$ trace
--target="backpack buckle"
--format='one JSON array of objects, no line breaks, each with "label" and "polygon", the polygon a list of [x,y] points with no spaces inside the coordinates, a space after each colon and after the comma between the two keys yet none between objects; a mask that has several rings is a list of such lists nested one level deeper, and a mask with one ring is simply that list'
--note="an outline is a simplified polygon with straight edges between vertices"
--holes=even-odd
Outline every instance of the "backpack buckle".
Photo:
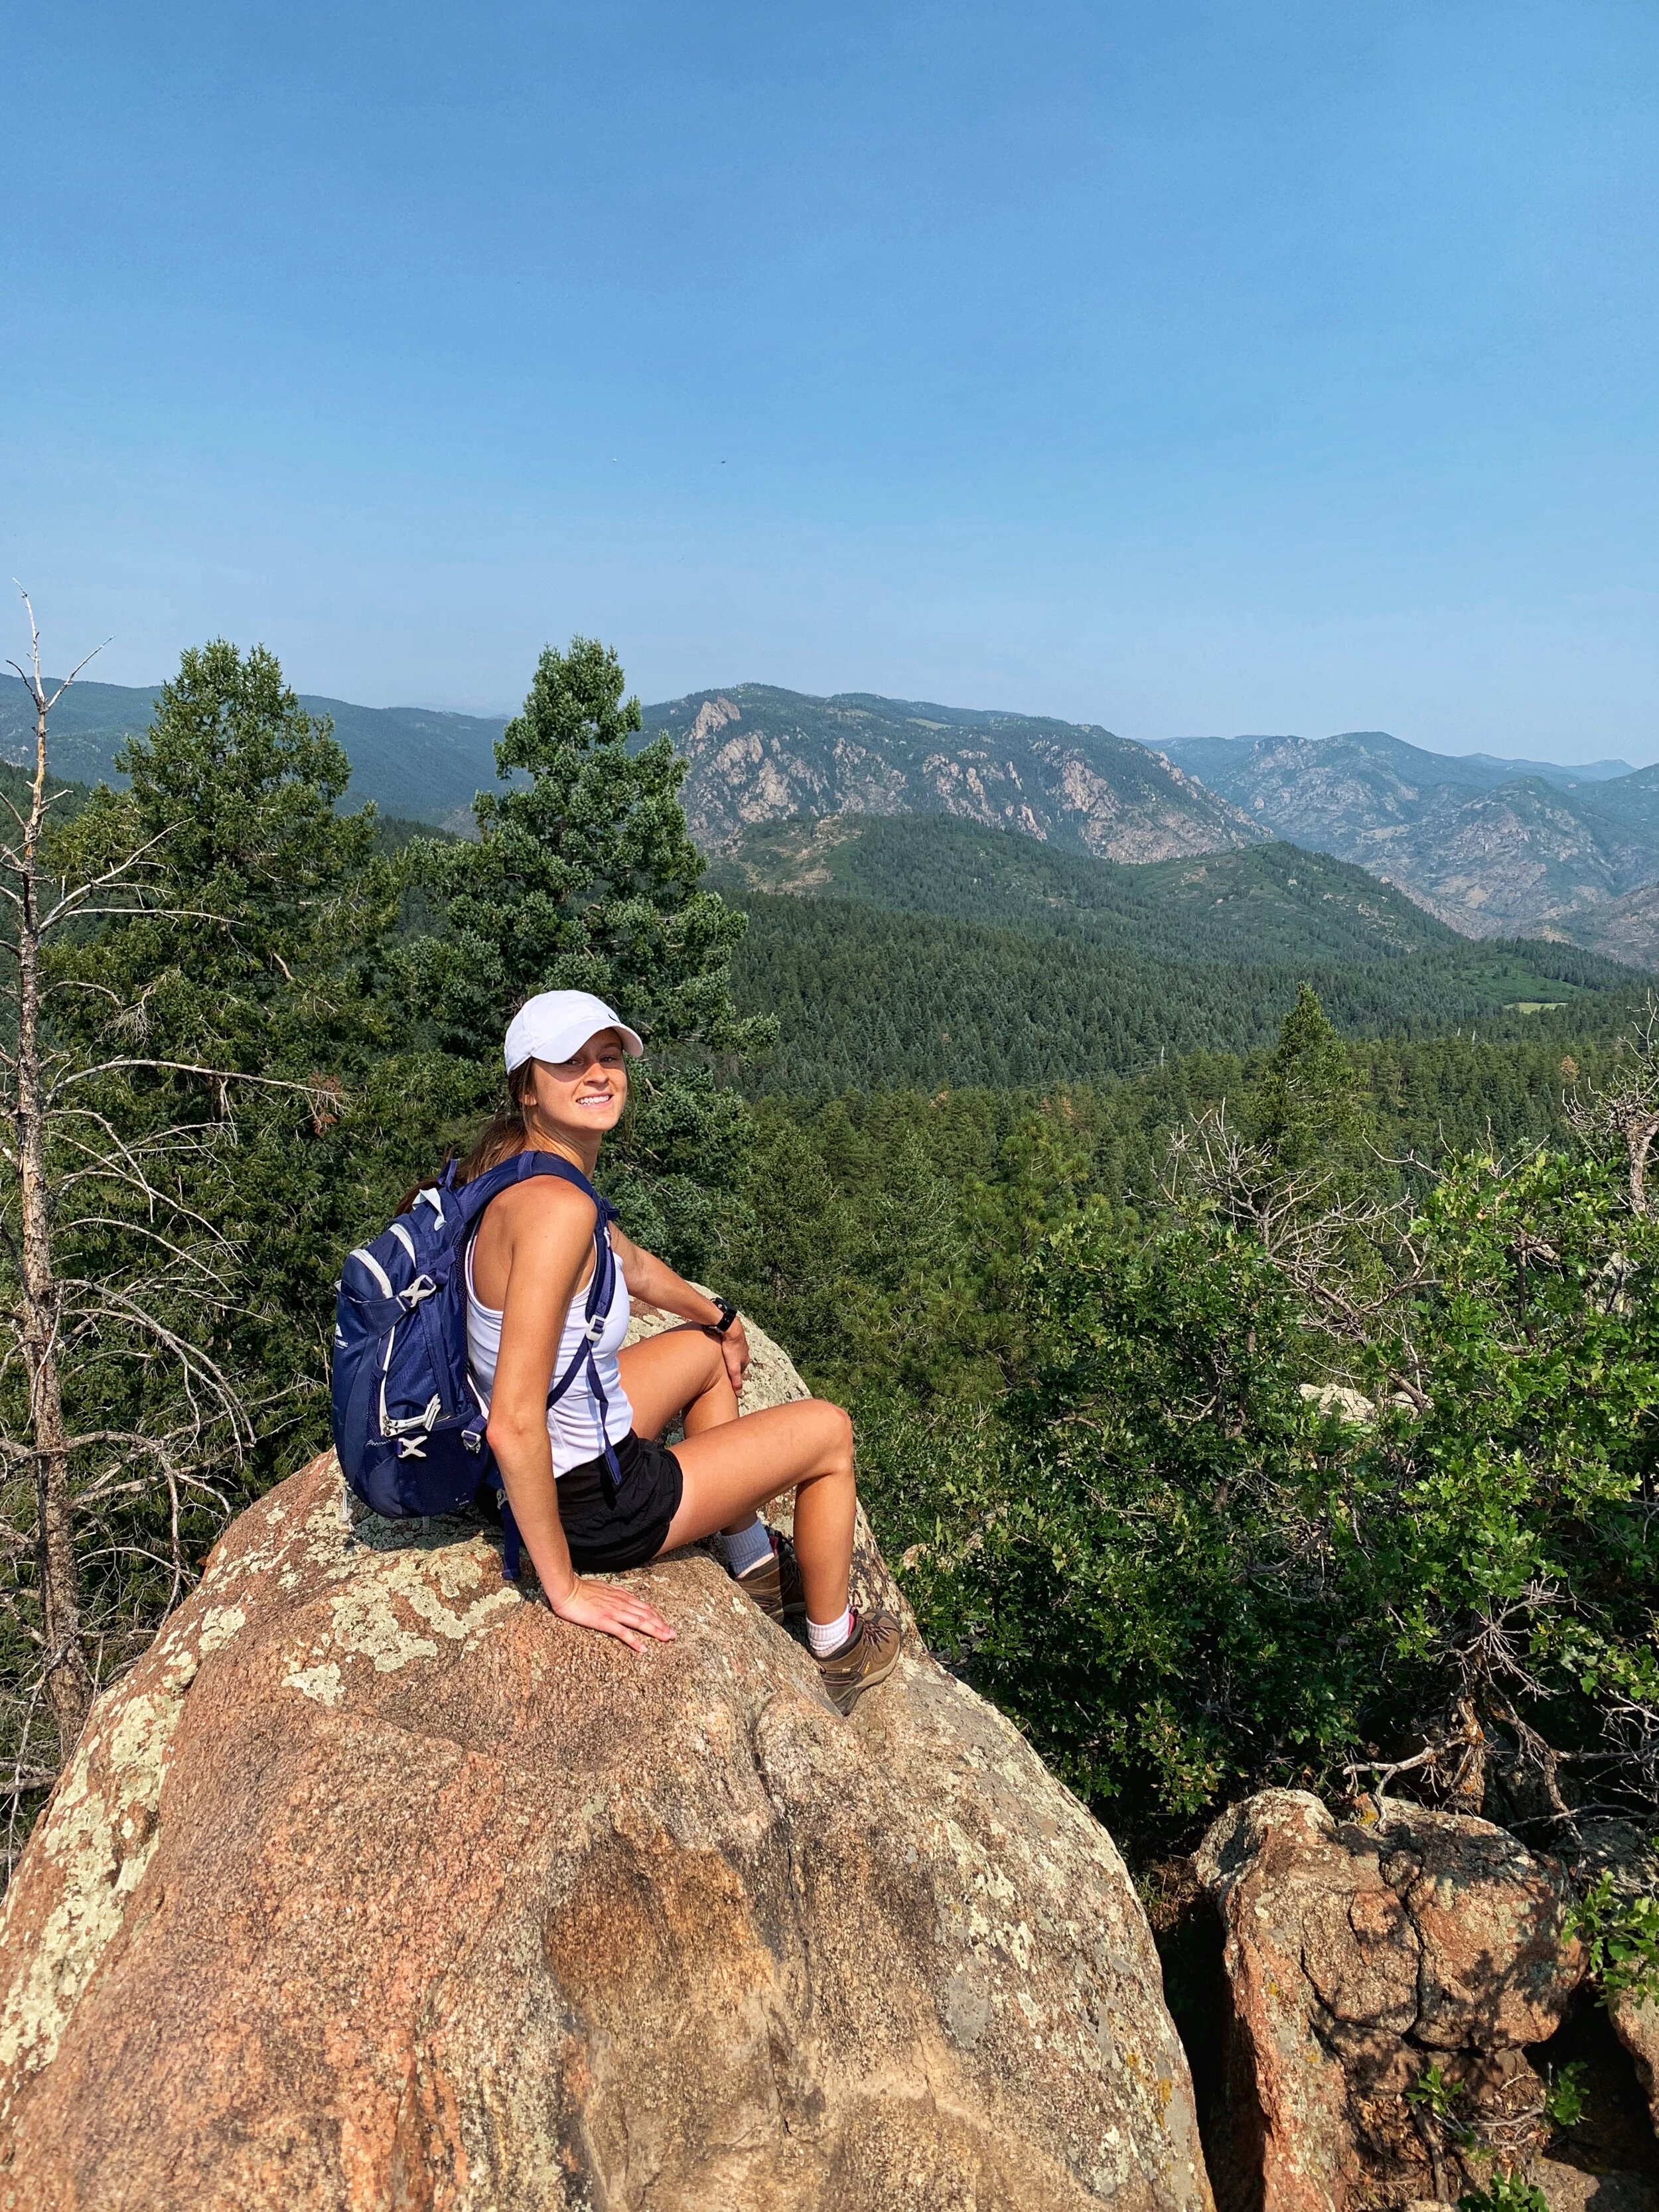
[{"label": "backpack buckle", "polygon": [[[381,1434],[394,1438],[407,1439],[413,1431],[429,1435],[441,1413],[441,1402],[439,1394],[434,1393],[421,1413],[401,1419],[383,1417]],[[399,1443],[400,1455],[410,1455],[404,1443]]]}]

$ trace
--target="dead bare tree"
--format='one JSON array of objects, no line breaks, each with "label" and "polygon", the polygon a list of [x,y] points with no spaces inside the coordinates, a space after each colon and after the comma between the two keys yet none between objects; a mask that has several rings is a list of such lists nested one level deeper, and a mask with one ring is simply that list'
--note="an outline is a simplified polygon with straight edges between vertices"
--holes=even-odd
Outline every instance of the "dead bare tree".
[{"label": "dead bare tree", "polygon": [[1650,1153],[1659,1130],[1659,1000],[1650,991],[1642,1016],[1637,1023],[1629,1054],[1622,1054],[1611,1080],[1604,1086],[1568,1099],[1565,1117],[1577,1135],[1595,1149],[1612,1139],[1626,1155],[1629,1200],[1633,1212],[1644,1218],[1651,1212],[1646,1187]]},{"label": "dead bare tree", "polygon": [[63,900],[43,874],[41,848],[52,797],[47,789],[48,722],[52,709],[87,663],[82,659],[48,697],[40,671],[38,625],[25,592],[30,633],[30,669],[9,662],[28,689],[34,709],[34,768],[27,815],[8,803],[21,835],[0,851],[6,878],[0,889],[13,908],[16,1047],[9,1060],[11,1142],[7,1163],[15,1173],[19,1215],[17,1332],[27,1379],[30,1449],[35,1477],[35,1565],[40,1601],[43,1684],[62,1741],[71,1744],[79,1735],[92,1694],[81,1615],[69,1494],[70,1458],[58,1348],[61,1297],[54,1266],[45,1143],[48,1081],[43,1060],[41,953]]},{"label": "dead bare tree", "polygon": [[[1323,1161],[1287,1170],[1279,1166],[1270,1146],[1250,1142],[1229,1119],[1224,1102],[1176,1131],[1170,1139],[1159,1186],[1166,1203],[1177,1211],[1201,1206],[1254,1241],[1304,1302],[1311,1319],[1332,1345],[1376,1346],[1382,1316],[1400,1314],[1431,1280],[1413,1232],[1413,1200],[1408,1196],[1348,1190],[1340,1174]],[[1420,1407],[1423,1401],[1419,1369],[1411,1356],[1409,1337],[1402,1334],[1391,1386]]]},{"label": "dead bare tree", "polygon": [[[0,1040],[0,1460],[7,1488],[0,1534],[10,1571],[0,1596],[0,1626],[5,1633],[11,1835],[27,1794],[49,1784],[78,1738],[100,1681],[129,1654],[111,1634],[112,1605],[88,1602],[88,1579],[118,1589],[136,1560],[162,1577],[162,1611],[175,1602],[188,1577],[184,1528],[189,1506],[220,1503],[220,1473],[239,1463],[252,1431],[234,1382],[201,1342],[232,1292],[234,1254],[223,1237],[189,1201],[190,1170],[235,1135],[234,1097],[246,1085],[307,1094],[303,1085],[205,1066],[86,1048],[84,1025],[54,1021],[54,1005],[88,985],[53,970],[52,944],[112,917],[146,914],[216,924],[161,902],[156,837],[78,873],[62,868],[53,830],[63,793],[49,775],[50,716],[86,662],[54,686],[44,680],[35,613],[26,592],[29,665],[11,662],[33,702],[33,756],[21,804],[0,792],[12,826],[0,839],[0,1002],[12,1015]],[[107,1039],[143,1034],[133,1007],[101,985]]]}]

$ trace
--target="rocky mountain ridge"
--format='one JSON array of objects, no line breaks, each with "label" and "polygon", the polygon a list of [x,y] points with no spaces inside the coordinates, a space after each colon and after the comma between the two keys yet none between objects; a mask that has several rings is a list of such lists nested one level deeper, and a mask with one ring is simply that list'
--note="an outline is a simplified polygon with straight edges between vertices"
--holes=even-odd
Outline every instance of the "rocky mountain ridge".
[{"label": "rocky mountain ridge", "polygon": [[[644,708],[642,741],[665,730],[690,764],[683,795],[692,833],[708,852],[724,851],[749,824],[804,814],[939,812],[1017,830],[1063,849],[1123,860],[1155,860],[1249,844],[1264,835],[1226,801],[1147,749],[1096,726],[851,695],[823,699],[764,685],[738,684]],[[474,793],[495,783],[494,750],[505,720],[416,708],[367,708],[323,696],[301,695],[307,712],[330,717],[354,767],[348,803],[373,799],[384,812],[465,831]],[[64,697],[54,715],[54,771],[85,782],[112,777],[120,745],[148,727],[156,690],[82,682]],[[21,684],[0,681],[0,760],[24,759],[31,726]]]},{"label": "rocky mountain ridge", "polygon": [[1178,741],[1163,750],[1271,834],[1353,862],[1402,890],[1465,935],[1558,934],[1626,958],[1650,960],[1659,951],[1649,900],[1621,904],[1659,880],[1659,769],[1603,773],[1623,763],[1600,763],[1576,775],[1560,767],[1433,755],[1381,732],[1352,732],[1317,739],[1288,737]]},{"label": "rocky mountain ridge", "polygon": [[1099,726],[849,694],[819,698],[763,685],[698,692],[645,709],[645,731],[665,730],[690,765],[682,794],[693,834],[708,852],[723,853],[750,826],[798,816],[942,814],[1013,831],[1065,850],[1126,862],[1153,861],[1249,845],[1264,834],[1234,806],[1158,756]]}]

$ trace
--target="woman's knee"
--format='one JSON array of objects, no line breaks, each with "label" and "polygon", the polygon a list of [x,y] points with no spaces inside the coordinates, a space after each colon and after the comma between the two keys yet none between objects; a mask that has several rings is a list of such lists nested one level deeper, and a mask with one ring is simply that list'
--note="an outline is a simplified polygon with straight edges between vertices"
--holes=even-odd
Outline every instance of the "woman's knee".
[{"label": "woman's knee", "polygon": [[814,1399],[809,1401],[822,1435],[822,1455],[827,1463],[825,1471],[853,1473],[854,1436],[853,1420],[844,1409],[832,1401]]},{"label": "woman's knee", "polygon": [[719,1341],[706,1332],[689,1328],[673,1333],[678,1340],[678,1388],[684,1394],[680,1410],[684,1410],[707,1396],[726,1379],[724,1355]]}]

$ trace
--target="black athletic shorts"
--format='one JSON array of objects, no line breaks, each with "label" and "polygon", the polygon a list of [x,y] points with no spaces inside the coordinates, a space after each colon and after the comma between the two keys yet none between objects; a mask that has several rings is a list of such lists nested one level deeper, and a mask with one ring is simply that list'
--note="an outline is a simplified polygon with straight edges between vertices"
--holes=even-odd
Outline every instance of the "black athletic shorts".
[{"label": "black athletic shorts", "polygon": [[605,1458],[597,1458],[558,1475],[555,1489],[573,1565],[580,1571],[617,1571],[642,1565],[657,1555],[681,1500],[684,1477],[673,1451],[631,1431],[614,1447],[621,1479],[615,1487],[614,1502],[607,1496]]}]

